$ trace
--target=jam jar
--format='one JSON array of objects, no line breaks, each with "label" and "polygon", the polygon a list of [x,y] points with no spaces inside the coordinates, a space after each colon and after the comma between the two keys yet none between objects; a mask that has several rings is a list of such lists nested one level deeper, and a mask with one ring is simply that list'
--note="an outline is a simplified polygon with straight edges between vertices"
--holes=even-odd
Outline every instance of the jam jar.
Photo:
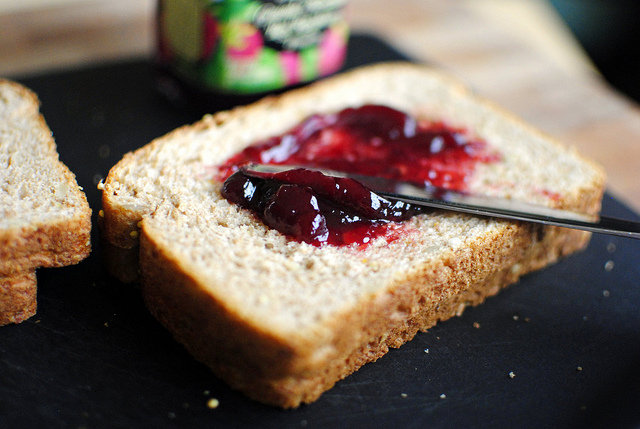
[{"label": "jam jar", "polygon": [[309,82],[340,70],[345,60],[349,33],[347,18],[347,0],[159,0],[156,19],[157,43],[158,87],[163,94],[174,101],[215,101],[220,108],[259,98],[266,94]]}]

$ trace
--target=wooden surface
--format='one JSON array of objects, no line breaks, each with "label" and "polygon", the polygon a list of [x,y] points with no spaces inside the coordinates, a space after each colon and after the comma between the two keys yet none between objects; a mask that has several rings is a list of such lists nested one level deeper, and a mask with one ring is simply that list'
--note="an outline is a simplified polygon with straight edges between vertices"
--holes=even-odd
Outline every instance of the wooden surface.
[{"label": "wooden surface", "polygon": [[[353,30],[378,35],[417,61],[434,64],[445,69],[474,88],[479,94],[494,100],[544,131],[557,137],[603,165],[609,175],[609,191],[636,210],[640,210],[640,111],[636,105],[612,90],[601,79],[558,18],[543,0],[400,0],[393,2],[385,0],[351,0],[351,19]],[[98,62],[151,54],[153,50],[153,13],[156,0],[44,0],[45,6],[39,6],[36,0],[0,2],[0,76],[19,77]]]}]

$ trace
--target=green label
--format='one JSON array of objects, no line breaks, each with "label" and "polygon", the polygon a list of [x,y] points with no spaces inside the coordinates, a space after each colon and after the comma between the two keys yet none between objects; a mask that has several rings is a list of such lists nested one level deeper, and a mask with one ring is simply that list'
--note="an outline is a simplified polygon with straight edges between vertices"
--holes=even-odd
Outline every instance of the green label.
[{"label": "green label", "polygon": [[222,92],[246,94],[264,92],[307,81],[333,73],[342,66],[346,54],[348,27],[345,17],[346,0],[237,0],[215,1],[181,0],[161,0],[158,18],[159,51],[161,61],[183,78],[207,88]]}]

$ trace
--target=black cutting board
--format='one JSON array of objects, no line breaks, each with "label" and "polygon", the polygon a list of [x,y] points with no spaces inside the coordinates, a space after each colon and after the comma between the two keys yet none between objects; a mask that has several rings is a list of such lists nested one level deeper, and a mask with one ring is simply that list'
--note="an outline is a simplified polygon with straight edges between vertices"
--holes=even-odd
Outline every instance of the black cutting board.
[{"label": "black cutting board", "polygon": [[[311,405],[287,411],[260,405],[229,389],[202,365],[194,361],[147,312],[135,287],[123,285],[108,276],[101,263],[100,244],[94,230],[94,253],[78,266],[38,271],[38,314],[24,323],[0,328],[0,428],[167,428],[258,427],[262,428],[409,427],[629,427],[640,423],[640,241],[596,235],[586,251],[527,277],[482,305],[439,325],[345,379]],[[145,58],[25,78],[14,77],[40,94],[43,112],[55,136],[62,160],[75,172],[97,217],[101,196],[95,185],[123,155],[182,124],[196,121],[205,111],[180,109],[168,103],[154,91],[151,65]],[[406,58],[376,38],[356,34],[351,42],[348,66]],[[638,215],[607,194],[603,213],[639,220]],[[220,400],[217,409],[206,406],[211,397]]]}]

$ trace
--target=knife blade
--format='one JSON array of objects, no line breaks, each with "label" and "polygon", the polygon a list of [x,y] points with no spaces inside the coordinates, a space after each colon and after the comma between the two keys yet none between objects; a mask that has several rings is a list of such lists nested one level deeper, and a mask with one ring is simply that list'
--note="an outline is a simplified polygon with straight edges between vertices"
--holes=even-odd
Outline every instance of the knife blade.
[{"label": "knife blade", "polygon": [[558,209],[511,199],[469,194],[431,186],[421,187],[409,182],[374,176],[355,174],[314,167],[294,165],[248,164],[239,168],[246,175],[263,178],[272,173],[279,173],[300,168],[319,172],[327,176],[354,179],[377,194],[391,200],[398,200],[421,206],[447,210],[479,216],[529,222],[575,229],[618,236],[640,239],[640,222],[603,216],[593,216],[566,210]]}]

